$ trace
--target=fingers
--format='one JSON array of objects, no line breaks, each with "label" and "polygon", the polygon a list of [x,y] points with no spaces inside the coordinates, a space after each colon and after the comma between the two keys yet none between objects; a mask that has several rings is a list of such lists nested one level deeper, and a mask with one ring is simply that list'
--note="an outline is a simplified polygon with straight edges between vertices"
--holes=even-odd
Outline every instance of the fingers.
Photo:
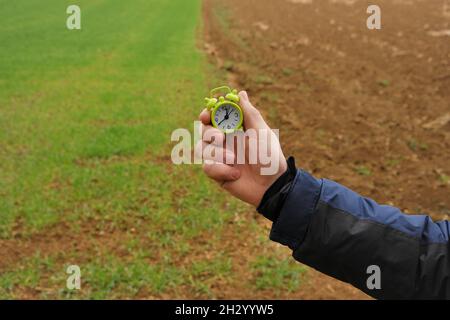
[{"label": "fingers", "polygon": [[231,181],[234,181],[240,178],[240,171],[235,168],[225,164],[216,162],[210,160],[206,160],[203,166],[203,169],[206,175],[212,179],[220,183]]},{"label": "fingers", "polygon": [[236,163],[236,157],[234,152],[221,148],[223,147],[213,145],[203,141],[199,141],[195,147],[195,156],[200,159],[207,161],[212,161],[226,164],[230,165]]},{"label": "fingers", "polygon": [[206,142],[211,143],[218,146],[223,146],[225,141],[225,134],[220,130],[211,126],[212,125],[203,125],[202,132],[202,140]]},{"label": "fingers", "polygon": [[246,129],[252,128],[257,129],[269,129],[258,109],[255,108],[250,102],[246,91],[241,91],[239,94],[240,100],[240,104],[243,109],[244,115],[244,123]]},{"label": "fingers", "polygon": [[195,154],[196,158],[201,159],[206,159],[228,164],[235,164],[235,155],[233,151],[226,148],[225,138],[225,134],[220,130],[209,125],[201,125],[199,130],[200,130],[201,139],[195,147]]},{"label": "fingers", "polygon": [[217,145],[223,145],[224,140],[225,142],[225,137],[224,133],[220,130],[211,126],[211,112],[207,109],[206,108],[199,114],[199,119],[202,123],[199,127],[199,132],[202,137],[202,140],[213,143]]},{"label": "fingers", "polygon": [[239,179],[240,175],[240,171],[226,164],[233,164],[235,161],[235,156],[233,152],[223,148],[225,137],[222,131],[219,130],[210,126],[204,126],[204,133],[201,140],[196,144],[195,151],[196,156],[204,160],[203,170],[207,176],[223,185],[224,182],[233,181]]},{"label": "fingers", "polygon": [[[268,128],[268,127],[261,115],[258,109],[253,106],[249,100],[248,95],[246,91],[240,91],[239,94],[240,100],[240,104],[243,110],[244,114],[244,120],[246,128],[256,128],[254,129]],[[205,125],[211,125],[211,112],[205,108],[199,115],[199,120]]]},{"label": "fingers", "polygon": [[207,125],[211,124],[211,112],[205,108],[200,114],[199,116],[199,120],[205,125]]},{"label": "fingers", "polygon": [[[268,127],[261,115],[258,109],[253,106],[249,100],[248,95],[246,91],[240,91],[239,94],[240,100],[240,104],[243,110],[244,114],[244,118],[245,128],[253,128],[257,129],[268,128]],[[199,120],[205,125],[211,125],[211,112],[205,108],[199,115]]]}]

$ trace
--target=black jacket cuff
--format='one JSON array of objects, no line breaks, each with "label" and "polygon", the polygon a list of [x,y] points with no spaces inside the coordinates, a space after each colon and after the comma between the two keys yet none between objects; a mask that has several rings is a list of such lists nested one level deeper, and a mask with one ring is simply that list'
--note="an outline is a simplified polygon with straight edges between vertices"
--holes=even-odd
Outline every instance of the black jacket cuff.
[{"label": "black jacket cuff", "polygon": [[297,172],[295,164],[295,160],[293,157],[289,157],[287,161],[287,165],[288,167],[285,173],[276,180],[269,188],[265,193],[257,209],[257,211],[270,220],[274,222],[277,220],[282,207]]}]

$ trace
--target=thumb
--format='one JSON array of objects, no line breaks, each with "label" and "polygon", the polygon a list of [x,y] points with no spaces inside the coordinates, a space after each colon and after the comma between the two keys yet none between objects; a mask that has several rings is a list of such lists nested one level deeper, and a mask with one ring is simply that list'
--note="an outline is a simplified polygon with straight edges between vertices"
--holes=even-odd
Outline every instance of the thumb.
[{"label": "thumb", "polygon": [[244,125],[245,129],[253,128],[256,129],[265,129],[269,127],[265,122],[259,110],[254,107],[249,100],[249,98],[246,91],[241,91],[239,94],[240,100],[240,104],[243,109],[244,117]]}]

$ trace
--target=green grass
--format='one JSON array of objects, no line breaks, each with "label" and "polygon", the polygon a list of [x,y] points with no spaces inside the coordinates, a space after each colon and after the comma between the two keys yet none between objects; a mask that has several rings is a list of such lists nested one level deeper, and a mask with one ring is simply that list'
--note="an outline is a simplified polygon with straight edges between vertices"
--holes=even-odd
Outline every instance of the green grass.
[{"label": "green grass", "polygon": [[363,165],[360,165],[354,169],[356,173],[357,173],[362,176],[370,176],[372,175],[372,171],[367,167]]},{"label": "green grass", "polygon": [[[0,32],[2,47],[0,54],[0,143],[0,179],[3,192],[0,222],[0,234],[7,237],[16,218],[23,218],[30,229],[41,227],[56,221],[61,214],[79,214],[73,203],[84,201],[84,206],[90,206],[94,197],[106,203],[130,189],[154,179],[154,175],[161,174],[161,170],[150,168],[152,160],[166,152],[172,130],[180,126],[188,126],[198,111],[197,99],[205,90],[203,58],[195,48],[195,35],[199,17],[199,1],[134,1],[132,6],[120,1],[79,1],[82,13],[82,30],[69,31],[65,27],[67,1],[47,0],[43,2],[33,1],[16,1],[3,6],[0,17],[5,26]],[[127,158],[123,161],[106,161],[116,156]],[[94,188],[93,179],[100,185]],[[141,161],[146,154],[148,162]]]},{"label": "green grass", "polygon": [[39,285],[43,272],[50,270],[54,266],[54,262],[52,258],[43,256],[37,251],[33,256],[27,258],[25,262],[17,268],[1,274],[0,279],[0,299],[6,299],[11,298],[11,294],[15,287],[20,285],[23,288],[35,289]]},{"label": "green grass", "polygon": [[444,174],[440,174],[439,177],[440,184],[441,183],[445,185],[446,184],[450,184],[450,178],[449,176]]},{"label": "green grass", "polygon": [[284,291],[291,292],[297,290],[301,283],[301,274],[306,271],[305,267],[299,265],[290,259],[288,261],[286,256],[283,258],[279,256],[270,255],[264,254],[266,255],[257,256],[252,265],[252,269],[254,274],[254,285],[255,289],[260,290],[270,289],[275,290],[277,294]]},{"label": "green grass", "polygon": [[274,82],[273,78],[267,75],[257,75],[254,79],[255,83],[265,85],[273,84]]},{"label": "green grass", "polygon": [[392,83],[389,80],[385,79],[381,80],[378,80],[377,82],[379,86],[383,87],[387,87]]},{"label": "green grass", "polygon": [[417,141],[417,140],[413,138],[407,141],[407,143],[408,147],[412,150],[410,151],[427,151],[428,149],[428,144],[427,144],[423,142]]},{"label": "green grass", "polygon": [[135,259],[133,263],[126,263],[115,257],[109,257],[104,261],[97,261],[84,266],[85,272],[83,278],[86,283],[83,284],[89,288],[84,294],[91,298],[98,299],[132,297],[139,293],[139,291],[144,289],[155,294],[161,293],[166,289],[178,285],[181,281],[181,274],[179,270],[170,264],[163,265],[161,264],[153,265],[141,260]]},{"label": "green grass", "polygon": [[283,75],[288,76],[290,76],[294,74],[294,70],[293,70],[289,68],[283,68],[282,71]]},{"label": "green grass", "polygon": [[[248,208],[223,195],[216,186],[205,178],[198,166],[173,166],[169,157],[172,145],[170,141],[171,131],[180,127],[192,128],[192,122],[200,111],[202,98],[208,90],[207,84],[216,79],[196,45],[200,23],[201,0],[135,0],[131,2],[116,0],[81,0],[76,2],[81,8],[82,30],[66,30],[66,7],[74,1],[1,0],[0,58],[0,240],[16,241],[15,234],[20,233],[26,241],[38,233],[65,225],[71,234],[54,248],[42,253],[19,258],[0,271],[0,298],[30,297],[49,298],[126,298],[155,296],[168,291],[175,294],[191,290],[202,297],[214,297],[211,287],[216,280],[233,276],[230,258],[225,253],[212,258],[182,261],[196,250],[213,253],[221,243],[221,229]],[[65,271],[68,264],[79,264],[82,272],[82,291],[68,291],[65,287],[67,275]],[[75,243],[84,244],[84,249],[77,249]],[[205,234],[208,240],[198,243]],[[113,238],[119,232],[121,239]]]}]

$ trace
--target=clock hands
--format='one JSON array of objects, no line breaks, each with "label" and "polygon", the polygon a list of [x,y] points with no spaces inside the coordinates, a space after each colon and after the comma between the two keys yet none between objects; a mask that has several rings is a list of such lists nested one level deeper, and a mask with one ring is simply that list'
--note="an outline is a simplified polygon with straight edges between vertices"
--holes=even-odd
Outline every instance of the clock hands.
[{"label": "clock hands", "polygon": [[219,122],[218,125],[219,127],[220,125],[223,121],[224,121],[228,119],[228,117],[226,116],[222,119],[223,120]]},{"label": "clock hands", "polygon": [[218,124],[219,125],[225,121],[225,120],[229,119],[229,116],[227,112],[225,116]]},{"label": "clock hands", "polygon": [[226,120],[228,120],[231,115],[235,110],[230,110],[230,108],[225,108],[225,111],[226,113],[224,117],[218,124],[219,127],[220,125],[221,124]]}]

